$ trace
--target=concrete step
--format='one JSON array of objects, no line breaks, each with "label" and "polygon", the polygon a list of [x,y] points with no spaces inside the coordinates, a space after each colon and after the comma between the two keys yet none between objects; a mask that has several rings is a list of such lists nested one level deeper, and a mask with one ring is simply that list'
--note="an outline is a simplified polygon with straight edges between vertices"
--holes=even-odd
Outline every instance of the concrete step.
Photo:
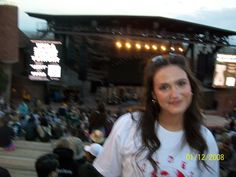
[{"label": "concrete step", "polygon": [[2,155],[0,157],[1,161],[0,159],[0,166],[1,166],[8,169],[15,169],[29,171],[35,171],[34,163],[35,165],[35,159],[30,158],[18,157]]},{"label": "concrete step", "polygon": [[12,177],[35,177],[37,176],[35,170],[35,162],[38,157],[44,154],[52,152],[53,144],[55,143],[51,142],[49,143],[37,142],[33,142],[22,140],[15,140],[14,142],[16,145],[16,150],[12,151],[6,151],[1,148],[0,149],[0,166],[4,167],[4,168],[8,169]]},{"label": "concrete step", "polygon": [[37,175],[35,171],[30,171],[15,169],[8,169],[9,173],[10,171],[11,177],[37,177]]},{"label": "concrete step", "polygon": [[44,143],[42,142],[36,142],[21,140],[17,140],[15,141],[14,141],[16,145],[17,148],[28,149],[43,151],[44,151],[48,152],[52,150],[52,148],[53,142]]},{"label": "concrete step", "polygon": [[8,152],[10,151],[6,151],[1,148],[0,149],[0,156],[4,155],[2,156],[18,157],[29,158],[36,159],[40,156],[47,153],[51,152],[51,150],[49,151],[44,151],[44,150],[42,151],[29,149],[25,149],[17,147],[16,150],[12,151]]}]

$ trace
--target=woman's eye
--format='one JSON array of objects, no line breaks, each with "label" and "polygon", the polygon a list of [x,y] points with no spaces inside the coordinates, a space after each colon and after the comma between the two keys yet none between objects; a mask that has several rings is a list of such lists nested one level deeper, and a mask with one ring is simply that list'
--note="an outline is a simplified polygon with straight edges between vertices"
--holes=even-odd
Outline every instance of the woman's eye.
[{"label": "woman's eye", "polygon": [[160,85],[160,90],[167,90],[169,88],[168,85],[162,85],[161,87]]},{"label": "woman's eye", "polygon": [[177,84],[178,86],[182,87],[186,85],[186,81],[178,81]]}]

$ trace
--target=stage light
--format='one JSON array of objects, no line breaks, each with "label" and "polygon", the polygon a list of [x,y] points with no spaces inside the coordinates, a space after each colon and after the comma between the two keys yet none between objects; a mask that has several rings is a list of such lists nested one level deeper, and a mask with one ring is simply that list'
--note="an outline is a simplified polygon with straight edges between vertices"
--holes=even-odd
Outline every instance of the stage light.
[{"label": "stage light", "polygon": [[153,50],[157,50],[157,46],[156,45],[152,45],[152,48]]},{"label": "stage light", "polygon": [[167,46],[161,45],[161,49],[162,51],[166,51],[167,50],[166,47]]},{"label": "stage light", "polygon": [[149,50],[150,48],[151,47],[147,44],[145,44],[144,48],[145,46],[145,49]]},{"label": "stage light", "polygon": [[172,45],[172,47],[170,47],[171,51],[175,51],[175,49]]},{"label": "stage light", "polygon": [[131,44],[128,42],[126,42],[125,45],[127,49],[130,49],[131,48]]},{"label": "stage light", "polygon": [[119,42],[116,42],[117,49],[118,47],[119,49],[122,48],[122,43],[118,41]]},{"label": "stage light", "polygon": [[185,51],[184,50],[182,47],[178,47],[178,50],[181,52]]},{"label": "stage light", "polygon": [[141,44],[137,43],[135,45],[138,50],[142,49],[141,48]]}]

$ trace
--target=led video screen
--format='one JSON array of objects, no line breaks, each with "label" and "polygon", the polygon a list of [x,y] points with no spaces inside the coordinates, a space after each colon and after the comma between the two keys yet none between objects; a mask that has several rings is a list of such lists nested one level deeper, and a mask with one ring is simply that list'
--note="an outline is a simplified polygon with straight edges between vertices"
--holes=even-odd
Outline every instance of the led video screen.
[{"label": "led video screen", "polygon": [[236,55],[224,54],[219,54],[219,52],[216,56],[215,66],[213,79],[212,86],[216,88],[227,88],[231,87],[232,88],[236,88]]},{"label": "led video screen", "polygon": [[28,78],[31,80],[38,81],[43,81],[60,80],[61,76],[61,70],[59,54],[59,47],[62,43],[59,41],[55,41],[35,40],[31,40],[33,47],[32,56],[31,54],[29,65],[29,74]]}]

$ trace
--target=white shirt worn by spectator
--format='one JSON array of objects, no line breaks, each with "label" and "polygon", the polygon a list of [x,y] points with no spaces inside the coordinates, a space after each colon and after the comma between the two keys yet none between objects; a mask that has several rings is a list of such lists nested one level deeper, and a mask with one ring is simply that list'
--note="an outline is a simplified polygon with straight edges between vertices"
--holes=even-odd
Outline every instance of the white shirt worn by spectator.
[{"label": "white shirt worn by spectator", "polygon": [[[161,143],[161,146],[153,156],[159,167],[157,172],[155,172],[149,161],[145,158],[146,152],[137,158],[136,154],[140,147],[141,141],[140,132],[136,132],[137,122],[141,114],[137,112],[132,113],[135,120],[132,119],[130,113],[124,115],[120,117],[115,124],[111,132],[104,145],[104,148],[102,152],[96,159],[93,164],[96,169],[105,177],[158,177],[162,176],[177,177],[219,177],[219,160],[208,160],[206,156],[205,162],[214,170],[209,172],[203,165],[198,166],[197,159],[198,159],[196,151],[191,148],[187,143],[183,143],[184,135],[184,131],[172,132],[164,128],[157,123],[156,124],[156,132]],[[215,140],[211,132],[206,127],[202,126],[201,132],[208,146],[208,155],[218,154],[218,148]]]}]

